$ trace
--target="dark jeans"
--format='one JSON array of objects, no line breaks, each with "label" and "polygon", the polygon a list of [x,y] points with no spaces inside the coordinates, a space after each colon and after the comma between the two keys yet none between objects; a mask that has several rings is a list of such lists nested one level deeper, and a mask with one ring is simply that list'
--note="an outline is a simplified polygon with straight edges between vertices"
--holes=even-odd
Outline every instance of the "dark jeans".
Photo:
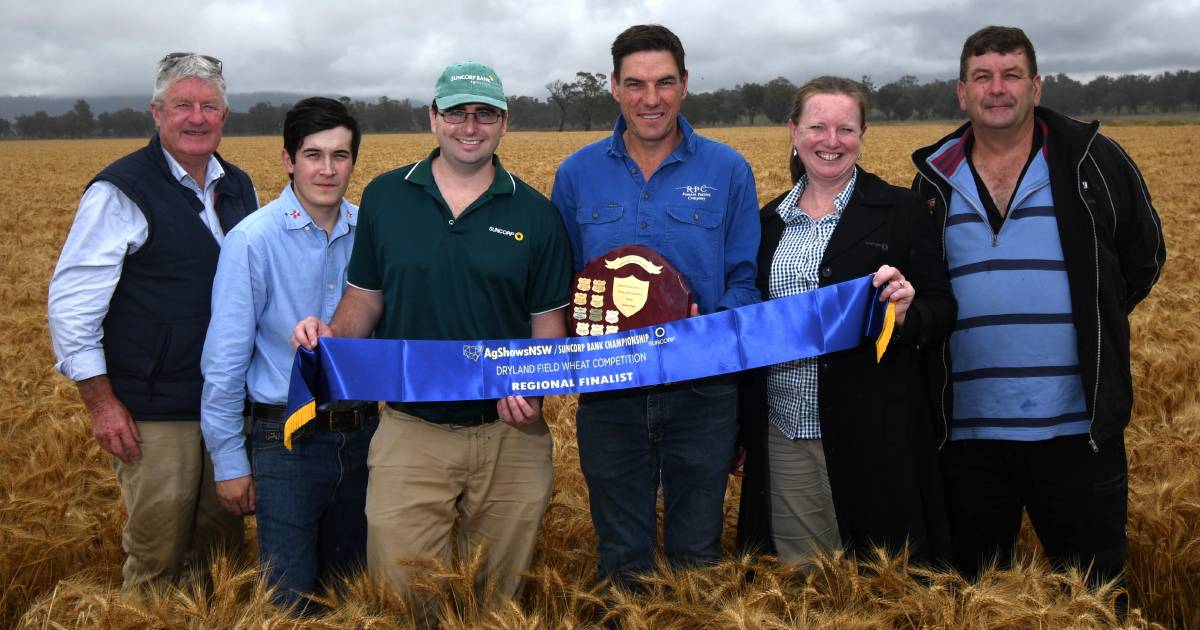
[{"label": "dark jeans", "polygon": [[369,444],[379,421],[375,420],[354,431],[338,432],[309,427],[293,438],[291,451],[283,446],[283,423],[254,419],[250,438],[260,559],[267,572],[268,584],[277,588],[274,601],[281,606],[296,604],[316,613],[304,594],[315,593],[321,583],[330,584],[338,577],[364,568],[366,532],[365,501],[368,476],[366,462]]},{"label": "dark jeans", "polygon": [[1126,547],[1128,476],[1123,436],[1113,437],[1094,453],[1085,434],[1032,442],[989,440],[965,440],[950,442],[943,453],[943,471],[947,495],[955,565],[965,577],[973,580],[994,557],[1003,568],[1010,563],[1021,523],[1022,510],[1027,508],[1031,522],[1047,556],[1057,569],[1073,566],[1091,570],[1090,581],[1095,584],[1122,576]]},{"label": "dark jeans", "polygon": [[588,485],[592,519],[598,535],[599,577],[611,577],[617,586],[628,588],[634,585],[633,575],[653,569],[656,543],[656,503],[660,482],[664,501],[664,555],[668,565],[676,568],[719,560],[724,498],[736,434],[736,385],[732,377],[718,377],[664,386],[581,396],[577,419],[581,467]]}]

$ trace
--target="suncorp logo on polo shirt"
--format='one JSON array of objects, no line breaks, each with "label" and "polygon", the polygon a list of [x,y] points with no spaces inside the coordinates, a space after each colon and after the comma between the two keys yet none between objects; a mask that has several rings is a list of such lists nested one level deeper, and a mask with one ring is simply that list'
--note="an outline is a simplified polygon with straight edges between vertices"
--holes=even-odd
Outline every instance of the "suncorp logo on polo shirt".
[{"label": "suncorp logo on polo shirt", "polygon": [[523,233],[519,231],[513,231],[493,226],[489,226],[488,230],[493,233],[499,234],[504,236],[511,237],[517,241],[522,241],[524,237]]}]

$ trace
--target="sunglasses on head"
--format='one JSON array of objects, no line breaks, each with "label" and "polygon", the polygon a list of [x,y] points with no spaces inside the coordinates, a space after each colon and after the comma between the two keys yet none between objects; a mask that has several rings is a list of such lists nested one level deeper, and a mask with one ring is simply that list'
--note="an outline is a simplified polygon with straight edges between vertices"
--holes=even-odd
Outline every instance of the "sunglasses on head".
[{"label": "sunglasses on head", "polygon": [[221,72],[224,64],[218,59],[214,57],[206,55],[202,55],[190,52],[173,52],[164,56],[159,64],[169,64],[173,65],[186,58],[193,57],[198,57],[207,61],[215,65],[217,69],[217,72]]}]

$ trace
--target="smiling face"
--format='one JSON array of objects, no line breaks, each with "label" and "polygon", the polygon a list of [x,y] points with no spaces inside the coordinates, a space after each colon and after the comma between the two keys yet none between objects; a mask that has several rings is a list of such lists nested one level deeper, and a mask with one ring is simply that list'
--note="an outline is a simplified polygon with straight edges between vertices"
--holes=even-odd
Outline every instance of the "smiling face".
[{"label": "smiling face", "polygon": [[681,74],[671,53],[667,51],[645,51],[627,54],[621,61],[619,76],[614,74],[611,79],[611,93],[618,102],[627,126],[628,136],[625,142],[638,142],[654,144],[664,141],[673,141],[677,126],[676,120],[681,104],[687,93],[687,75]]},{"label": "smiling face", "polygon": [[490,105],[480,104],[464,104],[453,107],[471,113],[481,110],[491,110],[501,114],[498,122],[486,125],[479,124],[475,116],[468,116],[466,121],[457,125],[446,122],[431,106],[429,110],[431,128],[437,139],[440,150],[440,157],[446,161],[447,165],[457,170],[472,170],[489,165],[502,137],[507,131],[507,114]]},{"label": "smiling face", "polygon": [[354,135],[348,128],[339,126],[305,136],[293,160],[286,150],[282,152],[284,164],[292,178],[293,191],[309,215],[316,218],[335,211],[339,208],[354,169],[351,144]]},{"label": "smiling face", "polygon": [[221,140],[223,126],[228,114],[218,87],[205,79],[190,77],[177,81],[166,90],[161,102],[151,102],[151,111],[163,146],[182,166],[203,165],[217,149]]},{"label": "smiling face", "polygon": [[967,60],[965,79],[957,84],[957,94],[960,106],[975,127],[983,131],[1016,131],[1032,125],[1034,107],[1040,103],[1042,84],[1040,76],[1031,74],[1028,59],[1022,50],[1003,54],[992,52],[973,56]]},{"label": "smiling face", "polygon": [[850,95],[839,93],[817,93],[805,99],[798,121],[788,121],[793,146],[811,181],[822,185],[843,186],[849,181],[860,154],[863,129],[859,104]]}]

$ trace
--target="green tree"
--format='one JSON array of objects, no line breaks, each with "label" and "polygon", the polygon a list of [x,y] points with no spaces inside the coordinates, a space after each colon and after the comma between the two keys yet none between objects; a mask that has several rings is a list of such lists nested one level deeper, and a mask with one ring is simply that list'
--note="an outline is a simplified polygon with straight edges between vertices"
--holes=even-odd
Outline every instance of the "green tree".
[{"label": "green tree", "polygon": [[19,115],[15,117],[15,123],[18,135],[30,138],[48,138],[58,136],[57,124],[57,120],[52,118],[44,111],[38,111],[31,115]]},{"label": "green tree", "polygon": [[533,97],[519,95],[508,98],[509,129],[547,129],[552,128],[558,124],[555,112],[555,108],[551,103],[542,101]]},{"label": "green tree", "polygon": [[781,76],[770,81],[764,86],[763,111],[772,123],[782,123],[786,120],[797,89],[793,83]]},{"label": "green tree", "polygon": [[916,102],[913,95],[914,90],[917,84],[915,76],[905,75],[898,80],[885,85],[878,90],[876,98],[877,105],[888,120],[902,120],[911,117],[916,107]]},{"label": "green tree", "polygon": [[549,83],[545,86],[550,95],[549,100],[558,110],[558,130],[563,132],[567,116],[569,110],[580,96],[577,84],[556,80]]},{"label": "green tree", "polygon": [[736,86],[735,89],[740,93],[743,107],[748,119],[749,124],[753,124],[757,114],[764,111],[764,104],[766,93],[765,86],[755,83],[747,83]]},{"label": "green tree", "polygon": [[602,73],[592,73],[581,71],[576,73],[576,80],[573,84],[577,94],[577,110],[580,121],[585,130],[591,131],[598,114],[604,109],[605,103],[611,100],[608,89],[607,76]]},{"label": "green tree", "polygon": [[1076,115],[1084,112],[1087,97],[1085,93],[1085,86],[1081,83],[1062,73],[1043,77],[1043,90],[1041,104],[1046,107],[1068,115]]}]

